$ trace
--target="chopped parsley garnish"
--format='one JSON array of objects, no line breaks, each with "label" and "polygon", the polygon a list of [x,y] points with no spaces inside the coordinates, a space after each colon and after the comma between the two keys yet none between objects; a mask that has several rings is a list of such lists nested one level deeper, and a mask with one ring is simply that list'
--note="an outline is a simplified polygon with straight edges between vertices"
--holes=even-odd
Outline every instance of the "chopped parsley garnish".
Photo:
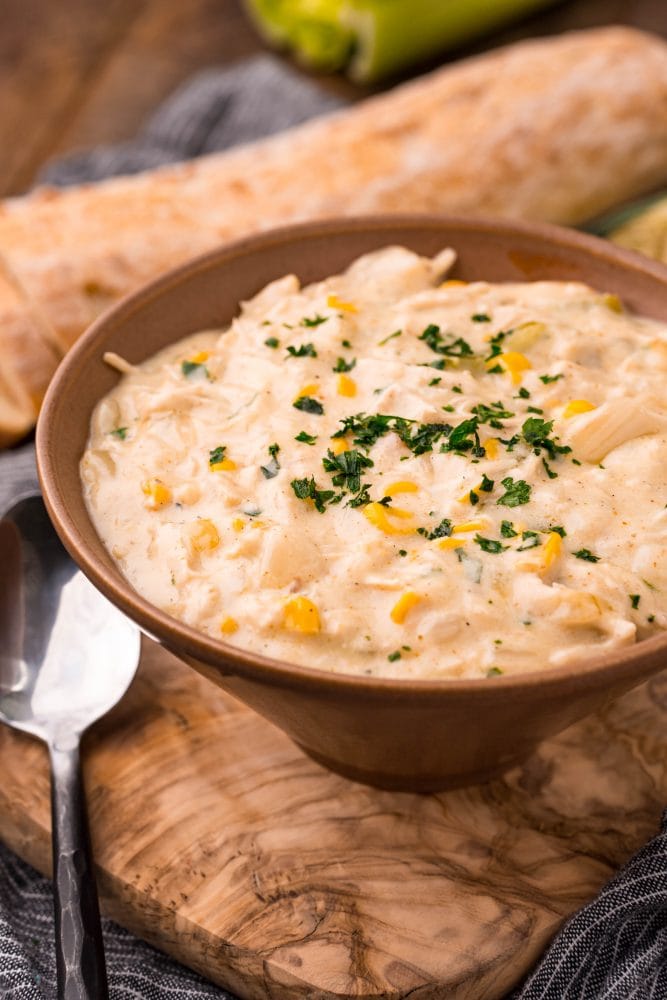
[{"label": "chopped parsley garnish", "polygon": [[341,345],[345,348],[351,349],[352,345],[351,343],[348,339],[344,339],[341,341]]},{"label": "chopped parsley garnish", "polygon": [[407,555],[407,550],[403,549],[402,549],[398,551],[398,555],[401,557],[406,557]]},{"label": "chopped parsley garnish", "polygon": [[549,532],[557,533],[562,538],[566,537],[567,532],[563,526],[559,525],[555,525],[548,528]]},{"label": "chopped parsley garnish", "polygon": [[[495,666],[488,669],[486,673],[486,677],[489,678],[494,676],[498,676],[503,674],[503,670]],[[495,642],[499,644],[503,640],[495,640]]]},{"label": "chopped parsley garnish", "polygon": [[301,411],[320,415],[324,414],[324,409],[321,403],[317,400],[309,396],[302,396],[295,400],[292,406]]},{"label": "chopped parsley garnish", "polygon": [[342,437],[348,434],[353,434],[353,443],[368,450],[382,437],[390,431],[392,422],[397,418],[388,415],[378,414],[367,415],[362,413],[342,418],[342,428],[331,436],[335,438]]},{"label": "chopped parsley garnish", "polygon": [[539,376],[541,383],[548,384],[556,382],[564,377],[563,373],[552,376],[547,374]]},{"label": "chopped parsley garnish", "polygon": [[316,327],[326,322],[329,317],[323,317],[316,313],[314,317],[303,317],[300,322],[301,326],[308,328]]},{"label": "chopped parsley garnish", "polygon": [[428,386],[430,387],[439,385],[443,378],[439,377],[435,377],[429,381]]},{"label": "chopped parsley garnish", "polygon": [[639,605],[640,601],[640,594],[632,594],[628,595],[630,599],[631,605],[633,609],[637,609]]},{"label": "chopped parsley garnish", "polygon": [[538,407],[532,406],[528,406],[527,408],[527,412],[536,414],[541,415],[543,415],[544,411],[543,409]]},{"label": "chopped parsley garnish", "polygon": [[525,543],[518,547],[517,551],[524,551],[539,546],[540,541],[538,532],[527,530],[522,532],[522,541]]},{"label": "chopped parsley garnish", "polygon": [[647,622],[652,624],[655,620],[655,616],[656,615],[652,614],[647,617]]},{"label": "chopped parsley garnish", "polygon": [[460,385],[455,385],[451,387],[451,391],[460,394],[462,394],[463,390]]},{"label": "chopped parsley garnish", "polygon": [[480,322],[490,322],[491,320],[490,316],[485,313],[476,313],[471,316],[471,321],[479,323]]},{"label": "chopped parsley garnish", "polygon": [[453,339],[445,340],[441,334],[440,327],[434,324],[429,324],[421,334],[418,339],[424,341],[431,350],[438,354],[449,357],[463,358],[464,357],[472,357],[474,353],[471,347],[463,338],[459,337]]},{"label": "chopped parsley garnish", "polygon": [[494,485],[494,481],[487,477],[486,474],[483,474],[482,481],[479,487],[480,491],[489,493],[492,492]]},{"label": "chopped parsley garnish", "polygon": [[293,479],[290,484],[297,498],[303,500],[312,500],[317,511],[323,514],[327,504],[339,502],[342,498],[342,494],[336,495],[334,490],[319,490],[313,476],[309,478]]},{"label": "chopped parsley garnish", "polygon": [[504,370],[500,364],[497,364],[487,370],[488,374],[502,374]]},{"label": "chopped parsley garnish", "polygon": [[123,441],[126,439],[128,427],[117,427],[109,432],[111,436],[113,436]]},{"label": "chopped parsley garnish", "polygon": [[442,405],[442,410],[446,412],[455,412],[455,408],[452,404],[448,404],[443,406]]},{"label": "chopped parsley garnish", "polygon": [[437,526],[430,532],[425,528],[418,528],[417,532],[422,535],[428,540],[433,540],[438,538],[449,537],[452,533],[452,521],[447,518],[443,518]]},{"label": "chopped parsley garnish", "polygon": [[277,455],[280,450],[280,446],[276,443],[269,446],[268,450],[271,457],[269,462],[264,466],[260,466],[262,472],[265,478],[269,479],[275,477],[280,469],[280,465],[277,459]]},{"label": "chopped parsley garnish", "polygon": [[517,537],[518,533],[514,530],[512,522],[506,520],[501,521],[501,526],[500,530],[501,536],[506,538]]},{"label": "chopped parsley garnish", "polygon": [[304,431],[300,431],[295,437],[295,440],[309,445],[314,445],[317,439],[317,436],[311,435]]},{"label": "chopped parsley garnish", "polygon": [[[508,332],[500,331],[490,339],[490,352],[484,360],[489,360],[500,355],[502,352],[502,346],[503,342],[508,335]],[[496,373],[496,369],[502,372],[502,368],[497,366],[489,370]]]},{"label": "chopped parsley garnish", "polygon": [[203,363],[186,360],[182,362],[181,367],[182,374],[187,377],[199,372],[201,372],[208,378],[210,378],[209,372]]},{"label": "chopped parsley garnish", "polygon": [[558,473],[554,472],[548,464],[545,458],[543,456],[542,463],[544,468],[549,478],[550,479],[554,479],[558,477]]},{"label": "chopped parsley garnish", "polygon": [[549,437],[553,427],[553,420],[546,421],[539,417],[530,417],[522,424],[522,434],[526,442],[532,447],[535,454],[539,455],[541,450],[545,451],[553,461],[560,454],[569,454],[572,449],[568,446],[558,444],[556,439]]},{"label": "chopped parsley garnish", "polygon": [[225,457],[226,450],[226,446],[218,446],[209,452],[209,465],[214,465],[224,461]]},{"label": "chopped parsley garnish", "polygon": [[387,660],[390,662],[395,662],[401,659],[401,650],[396,650],[387,656]]},{"label": "chopped parsley garnish", "polygon": [[573,553],[576,558],[589,562],[596,563],[600,561],[600,557],[595,556],[591,551],[585,548],[581,548]]},{"label": "chopped parsley garnish", "polygon": [[353,358],[349,363],[342,357],[338,357],[335,365],[332,370],[336,373],[343,373],[351,371],[356,365],[356,359]]},{"label": "chopped parsley garnish", "polygon": [[329,448],[327,454],[322,460],[324,469],[332,475],[333,486],[341,487],[357,495],[362,490],[361,475],[365,469],[373,467],[374,463],[368,456],[357,450],[353,449],[347,450],[338,455],[334,454]]},{"label": "chopped parsley garnish", "polygon": [[513,417],[514,413],[505,409],[502,403],[499,401],[489,405],[481,403],[476,405],[472,409],[480,424],[487,423],[492,427],[496,429],[502,429],[505,425],[500,421]]},{"label": "chopped parsley garnish", "polygon": [[402,420],[396,423],[394,429],[404,444],[417,456],[433,450],[433,446],[444,436],[453,431],[451,425],[446,423],[438,423],[418,424],[413,433],[413,425]]},{"label": "chopped parsley garnish", "polygon": [[378,346],[382,346],[391,340],[398,337],[402,334],[402,330],[400,329],[395,331],[389,335],[378,342]]},{"label": "chopped parsley garnish", "polygon": [[528,503],[530,499],[531,491],[531,486],[523,480],[514,481],[512,477],[507,477],[500,482],[506,491],[495,503],[509,507],[514,507]]},{"label": "chopped parsley garnish", "polygon": [[[477,432],[478,424],[478,420],[476,416],[465,420],[452,429],[448,437],[447,450],[454,451],[462,451],[473,450],[473,454],[477,457],[484,457],[484,452],[480,444]],[[474,435],[474,441],[470,440],[470,435]]]},{"label": "chopped parsley garnish", "polygon": [[317,358],[317,352],[313,344],[309,342],[301,345],[297,348],[291,345],[287,347],[288,356],[295,357],[308,357]]},{"label": "chopped parsley garnish", "polygon": [[508,546],[503,545],[500,541],[486,538],[478,534],[476,534],[474,538],[475,543],[479,545],[484,552],[495,554],[499,554],[508,548]]},{"label": "chopped parsley garnish", "polygon": [[519,388],[517,398],[527,399],[530,398],[530,394],[529,390],[524,387]]},{"label": "chopped parsley garnish", "polygon": [[264,341],[264,344],[270,348],[277,349],[280,345],[280,341],[275,336],[271,336]]}]

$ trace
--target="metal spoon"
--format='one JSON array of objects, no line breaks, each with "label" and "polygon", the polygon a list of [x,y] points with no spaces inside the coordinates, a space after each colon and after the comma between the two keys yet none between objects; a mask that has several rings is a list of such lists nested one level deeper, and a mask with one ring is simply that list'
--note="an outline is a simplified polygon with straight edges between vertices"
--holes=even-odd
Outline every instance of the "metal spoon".
[{"label": "metal spoon", "polygon": [[139,660],[140,630],[94,589],[72,561],[54,531],[40,496],[31,496],[15,503],[0,524],[0,721],[45,740],[50,752],[57,980],[59,1000],[106,1000],[108,993],[96,886],[92,862],[79,755],[80,737],[90,725],[111,709],[122,697],[133,679]]}]

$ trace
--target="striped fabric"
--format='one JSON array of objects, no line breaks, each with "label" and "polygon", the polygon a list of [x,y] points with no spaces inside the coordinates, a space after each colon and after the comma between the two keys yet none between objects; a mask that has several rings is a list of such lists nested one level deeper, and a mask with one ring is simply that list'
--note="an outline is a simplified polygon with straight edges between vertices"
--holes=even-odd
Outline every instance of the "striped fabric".
[{"label": "striped fabric", "polygon": [[[662,832],[643,848],[591,904],[569,921],[524,985],[513,994],[511,1000],[667,1000],[667,813]],[[192,79],[163,105],[135,142],[72,156],[46,168],[40,180],[58,184],[69,184],[140,170],[219,149],[278,130],[336,106],[338,102],[283,67],[276,59],[260,57],[226,71],[210,70]],[[55,983],[51,884],[0,845],[0,1000],[53,1000]],[[112,1000],[235,1000],[232,996],[207,982],[107,920],[103,925]],[[36,487],[32,444],[0,456],[0,510],[4,510],[18,495]]]}]

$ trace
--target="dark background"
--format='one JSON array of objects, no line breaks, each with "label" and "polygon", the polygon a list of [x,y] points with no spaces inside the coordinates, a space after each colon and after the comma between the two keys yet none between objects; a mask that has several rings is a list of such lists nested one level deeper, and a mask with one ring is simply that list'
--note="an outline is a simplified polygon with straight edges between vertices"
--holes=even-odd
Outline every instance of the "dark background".
[{"label": "dark background", "polygon": [[[239,0],[1,0],[0,11],[0,196],[19,193],[29,188],[41,164],[68,151],[131,138],[159,102],[182,81],[202,67],[230,64],[264,48],[245,16]],[[522,38],[605,24],[626,24],[653,31],[667,38],[667,0],[568,0],[443,58],[443,62]],[[321,77],[322,85],[354,100],[371,92],[339,78]],[[438,64],[433,63],[415,69],[415,74]]]}]

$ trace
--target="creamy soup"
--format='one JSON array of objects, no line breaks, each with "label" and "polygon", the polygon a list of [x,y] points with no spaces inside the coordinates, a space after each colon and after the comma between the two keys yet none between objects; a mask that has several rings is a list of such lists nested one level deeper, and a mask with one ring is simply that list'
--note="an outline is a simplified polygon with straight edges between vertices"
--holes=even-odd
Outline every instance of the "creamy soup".
[{"label": "creamy soup", "polygon": [[212,637],[258,653],[328,671],[419,678],[482,678],[545,668],[628,645],[667,627],[667,397],[667,325],[628,314],[617,297],[574,282],[468,283],[445,279],[456,255],[449,249],[428,260],[400,247],[389,247],[356,260],[345,273],[303,288],[292,274],[272,283],[242,307],[229,328],[192,334],[135,368],[107,355],[123,376],[95,410],[81,472],[87,505],[102,540],[133,587],[159,608]]}]

